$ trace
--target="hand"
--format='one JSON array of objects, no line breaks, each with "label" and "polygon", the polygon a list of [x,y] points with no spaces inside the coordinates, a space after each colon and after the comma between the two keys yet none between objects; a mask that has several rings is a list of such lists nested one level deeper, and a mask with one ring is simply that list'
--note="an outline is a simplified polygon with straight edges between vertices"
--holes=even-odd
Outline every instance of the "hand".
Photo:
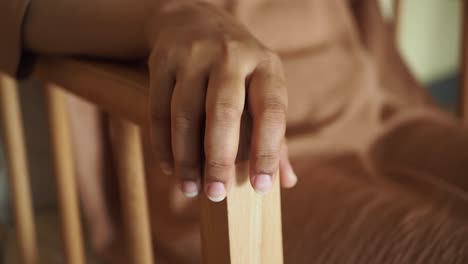
[{"label": "hand", "polygon": [[167,173],[174,173],[177,178],[181,180],[181,188],[186,196],[193,197],[199,193],[201,182],[202,168],[204,168],[204,190],[211,201],[220,201],[224,199],[231,185],[235,170],[235,161],[239,145],[239,137],[242,112],[247,109],[253,121],[250,182],[257,192],[266,193],[271,187],[276,172],[281,164],[281,182],[283,187],[292,187],[297,179],[289,162],[285,145],[283,145],[286,125],[287,91],[281,62],[277,55],[268,50],[239,23],[226,13],[211,5],[202,3],[176,4],[167,6],[155,16],[154,25],[149,31],[152,50],[149,61],[150,70],[151,118],[152,137],[155,150],[163,171]]}]

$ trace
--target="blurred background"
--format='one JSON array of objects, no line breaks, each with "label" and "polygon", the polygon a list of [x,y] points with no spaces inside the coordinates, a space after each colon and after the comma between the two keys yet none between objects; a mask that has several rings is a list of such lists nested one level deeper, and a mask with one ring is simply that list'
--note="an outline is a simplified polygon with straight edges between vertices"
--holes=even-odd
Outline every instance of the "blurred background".
[{"label": "blurred background", "polygon": [[[416,77],[428,87],[429,91],[442,106],[447,109],[453,111],[456,106],[460,59],[461,41],[462,0],[400,0],[399,38],[398,40],[401,52],[411,70]],[[389,20],[393,17],[394,5],[395,0],[380,0],[383,12]]]}]

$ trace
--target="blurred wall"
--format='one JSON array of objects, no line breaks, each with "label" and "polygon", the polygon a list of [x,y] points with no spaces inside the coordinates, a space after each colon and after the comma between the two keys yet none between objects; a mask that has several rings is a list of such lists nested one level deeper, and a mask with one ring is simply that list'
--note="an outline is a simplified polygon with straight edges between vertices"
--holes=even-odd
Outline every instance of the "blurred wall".
[{"label": "blurred wall", "polygon": [[[399,42],[401,51],[412,71],[419,79],[426,83],[443,78],[449,75],[453,75],[458,71],[460,47],[462,0],[401,0],[401,14]],[[384,13],[391,18],[393,7],[393,0],[380,0]]]}]

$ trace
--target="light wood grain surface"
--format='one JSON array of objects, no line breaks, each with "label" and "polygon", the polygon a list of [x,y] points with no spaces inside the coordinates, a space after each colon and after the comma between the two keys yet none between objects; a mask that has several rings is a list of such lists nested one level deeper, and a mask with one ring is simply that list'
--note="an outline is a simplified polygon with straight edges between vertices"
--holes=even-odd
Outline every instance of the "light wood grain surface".
[{"label": "light wood grain surface", "polygon": [[280,191],[279,181],[275,181],[272,191],[265,195],[258,195],[252,188],[248,179],[249,162],[240,162],[236,168],[236,182],[225,202],[219,203],[213,203],[203,196],[202,201],[202,229],[203,263],[208,264],[222,263],[243,264],[283,264],[282,234],[281,225]]},{"label": "light wood grain surface", "polygon": [[36,238],[36,234],[31,194],[30,182],[27,163],[22,119],[18,95],[18,89],[16,81],[4,75],[0,75],[0,105],[3,123],[3,132],[8,164],[8,172],[13,203],[14,207],[14,211],[18,253],[18,259],[25,264],[32,264],[39,263],[38,248]]},{"label": "light wood grain surface", "polygon": [[72,145],[67,109],[64,92],[57,86],[50,84],[45,87],[48,101],[48,108],[51,138],[53,156],[54,160],[56,183],[58,201],[60,210],[62,230],[62,235],[64,240],[64,244],[66,260],[68,264],[81,264],[85,263],[85,259],[82,230],[80,219],[79,203]]},{"label": "light wood grain surface", "polygon": [[119,183],[121,196],[122,210],[125,228],[126,238],[125,244],[127,247],[130,258],[128,263],[149,264],[153,264],[153,256],[147,197],[146,192],[142,145],[140,131],[138,126],[127,121],[116,118],[111,119],[111,137],[117,172],[119,179]]}]

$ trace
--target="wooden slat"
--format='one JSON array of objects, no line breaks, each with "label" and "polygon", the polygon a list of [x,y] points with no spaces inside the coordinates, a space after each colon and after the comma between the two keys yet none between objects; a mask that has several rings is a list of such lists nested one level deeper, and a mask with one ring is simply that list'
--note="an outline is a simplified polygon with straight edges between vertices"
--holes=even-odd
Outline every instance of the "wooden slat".
[{"label": "wooden slat", "polygon": [[151,234],[145,182],[142,145],[139,127],[127,121],[114,119],[111,122],[111,132],[112,144],[114,148],[114,154],[116,158],[116,167],[119,178],[119,183],[121,196],[123,217],[127,235],[125,244],[129,247],[129,251],[130,259],[127,263],[149,264],[153,263],[153,259],[151,239]]},{"label": "wooden slat", "polygon": [[4,75],[0,75],[0,104],[3,123],[4,135],[4,140],[8,163],[8,172],[14,208],[18,254],[18,259],[20,263],[29,264],[39,263],[34,220],[33,208],[32,204],[25,145],[23,127],[17,87],[17,83],[12,79]]},{"label": "wooden slat", "polygon": [[460,99],[459,103],[460,105],[460,112],[464,123],[468,125],[468,0],[462,0],[463,9],[462,30],[462,47],[461,68]]},{"label": "wooden slat", "polygon": [[61,217],[62,231],[64,242],[66,259],[68,264],[80,264],[85,263],[85,258],[81,225],[80,220],[79,204],[73,154],[70,130],[66,104],[64,94],[59,87],[50,84],[46,86],[47,93],[52,149],[54,161],[57,191]]},{"label": "wooden slat", "polygon": [[237,183],[235,188],[231,189],[226,201],[219,203],[214,203],[202,196],[202,229],[203,263],[208,264],[226,263],[237,264],[283,264],[283,257],[281,223],[280,193],[278,180],[271,192],[266,195],[260,195],[254,192],[248,180],[248,161],[237,165]]},{"label": "wooden slat", "polygon": [[67,90],[93,103],[105,111],[134,122],[138,124],[144,124],[148,122],[148,107],[147,103],[148,99],[148,76],[144,69],[135,67],[125,66],[117,66],[112,64],[95,62],[83,60],[44,57],[38,60],[34,75],[40,79],[57,84]]},{"label": "wooden slat", "polygon": [[227,263],[236,264],[283,264],[283,258],[280,191],[279,179],[276,180],[271,192],[265,195],[259,195],[253,189],[249,180],[249,164],[248,160],[250,148],[249,144],[251,122],[244,116],[242,123],[240,140],[236,166],[236,180],[225,201],[215,204],[202,195],[201,223],[202,231],[203,264]]}]

